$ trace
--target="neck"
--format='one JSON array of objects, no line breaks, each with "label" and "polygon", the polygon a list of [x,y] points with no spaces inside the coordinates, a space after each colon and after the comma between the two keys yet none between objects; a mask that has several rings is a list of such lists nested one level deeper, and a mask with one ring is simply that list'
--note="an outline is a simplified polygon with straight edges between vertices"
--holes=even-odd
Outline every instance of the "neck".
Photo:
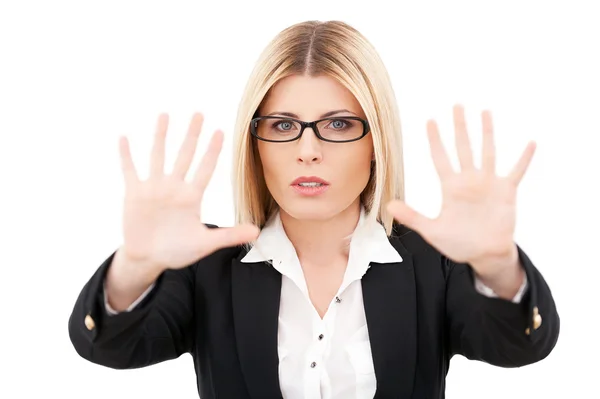
[{"label": "neck", "polygon": [[347,258],[349,250],[350,241],[347,237],[354,232],[360,217],[360,198],[343,211],[331,218],[315,220],[296,219],[280,209],[280,216],[283,227],[289,239],[293,245],[300,260],[309,262],[312,264],[321,264],[326,265],[342,256]]}]

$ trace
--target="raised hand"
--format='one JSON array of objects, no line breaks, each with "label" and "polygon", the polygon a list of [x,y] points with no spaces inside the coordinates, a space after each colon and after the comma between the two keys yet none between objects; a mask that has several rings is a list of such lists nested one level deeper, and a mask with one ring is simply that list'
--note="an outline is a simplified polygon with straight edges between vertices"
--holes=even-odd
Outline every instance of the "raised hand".
[{"label": "raised hand", "polygon": [[149,177],[144,182],[140,180],[133,163],[127,138],[121,136],[119,144],[122,170],[125,180],[125,195],[123,220],[124,242],[120,249],[121,255],[131,261],[150,264],[164,268],[182,268],[221,248],[248,242],[256,238],[259,232],[257,226],[247,225],[214,229],[208,228],[202,223],[200,212],[202,197],[216,166],[223,141],[222,131],[216,131],[211,140],[209,146],[196,171],[191,182],[186,182],[186,175],[193,160],[204,117],[200,114],[194,114],[186,136],[178,154],[172,173],[168,175],[164,174],[165,144],[169,115],[161,114],[158,119],[151,156]]},{"label": "raised hand", "polygon": [[483,135],[482,164],[480,168],[475,167],[465,122],[464,109],[458,105],[454,107],[454,118],[456,145],[461,170],[457,172],[453,170],[440,138],[436,122],[428,121],[427,128],[432,158],[441,182],[443,201],[440,214],[434,219],[426,217],[400,201],[392,201],[387,208],[397,220],[418,232],[422,237],[446,256],[452,260],[471,264],[477,273],[484,277],[498,275],[510,262],[494,262],[489,260],[517,260],[516,246],[513,240],[516,221],[516,196],[517,188],[531,161],[535,148],[535,142],[530,142],[509,175],[502,177],[495,174],[495,154],[491,114],[485,110],[482,114]]}]

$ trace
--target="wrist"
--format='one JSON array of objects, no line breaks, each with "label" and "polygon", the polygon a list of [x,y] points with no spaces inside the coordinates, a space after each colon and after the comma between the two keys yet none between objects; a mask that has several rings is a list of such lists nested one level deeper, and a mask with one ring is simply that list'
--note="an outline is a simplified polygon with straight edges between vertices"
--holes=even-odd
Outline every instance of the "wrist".
[{"label": "wrist", "polygon": [[122,311],[130,306],[160,275],[165,269],[153,263],[139,260],[135,261],[128,257],[120,247],[115,254],[112,262],[107,271],[105,282],[105,291],[107,299],[111,307],[118,311]]},{"label": "wrist", "polygon": [[505,256],[495,257],[486,257],[474,262],[469,263],[482,283],[491,289],[500,297],[504,299],[512,299],[518,292],[525,278],[525,272],[520,262],[517,248],[515,244],[514,251]]}]

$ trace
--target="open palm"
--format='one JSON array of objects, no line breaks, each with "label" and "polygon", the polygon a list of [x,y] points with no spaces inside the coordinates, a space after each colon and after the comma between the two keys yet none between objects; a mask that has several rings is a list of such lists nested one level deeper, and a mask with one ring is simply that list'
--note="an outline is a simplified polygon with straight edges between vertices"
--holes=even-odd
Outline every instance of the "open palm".
[{"label": "open palm", "polygon": [[506,176],[497,176],[495,169],[495,153],[491,115],[487,110],[482,113],[483,138],[481,168],[475,167],[465,121],[464,108],[458,104],[454,108],[455,141],[461,170],[457,172],[453,170],[450,161],[441,141],[436,122],[428,121],[427,128],[432,158],[441,182],[442,192],[442,205],[440,213],[436,218],[431,219],[419,213],[401,201],[392,201],[387,208],[397,220],[418,232],[426,240],[447,257],[457,262],[472,263],[483,258],[508,256],[514,249],[515,245],[513,239],[516,221],[516,196],[517,188],[530,163],[535,150],[535,142],[530,142],[511,172]]},{"label": "open palm", "polygon": [[178,154],[172,173],[166,174],[164,170],[165,162],[165,145],[168,123],[168,114],[161,114],[158,119],[150,161],[150,173],[148,179],[140,180],[133,162],[127,138],[123,136],[120,140],[121,163],[125,181],[125,192],[123,222],[124,241],[122,251],[129,260],[141,260],[167,268],[181,268],[221,248],[248,242],[256,238],[259,232],[257,227],[248,224],[225,228],[212,229],[202,223],[200,213],[202,198],[215,169],[223,141],[223,132],[216,131],[190,182],[185,180],[196,150],[198,139],[204,119],[202,114],[196,113],[191,120],[188,132]]}]

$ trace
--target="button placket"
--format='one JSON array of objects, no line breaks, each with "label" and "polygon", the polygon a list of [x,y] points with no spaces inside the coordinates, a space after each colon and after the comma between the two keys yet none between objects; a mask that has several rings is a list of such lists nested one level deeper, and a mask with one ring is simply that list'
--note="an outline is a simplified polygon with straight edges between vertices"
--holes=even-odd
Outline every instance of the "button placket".
[{"label": "button placket", "polygon": [[324,355],[327,340],[324,339],[327,333],[327,324],[326,320],[320,320],[315,330],[316,342],[315,346],[319,356],[323,359]]},{"label": "button placket", "polygon": [[[324,353],[326,349],[326,338],[328,333],[324,319],[320,318],[316,310],[312,312],[310,336],[310,341],[308,344],[307,350],[304,354],[302,367],[305,371],[303,378],[304,391],[305,397],[319,397],[321,389],[321,381],[324,363]],[[313,306],[311,302],[307,299],[307,306]],[[319,340],[318,338],[322,333],[323,339]]]},{"label": "button placket", "polygon": [[327,345],[325,338],[328,334],[326,321],[328,316],[323,319],[316,317],[314,318],[312,328],[314,340],[310,347],[309,353],[307,355],[308,367],[311,371],[311,373],[315,372],[320,369],[320,366],[323,362]]}]

